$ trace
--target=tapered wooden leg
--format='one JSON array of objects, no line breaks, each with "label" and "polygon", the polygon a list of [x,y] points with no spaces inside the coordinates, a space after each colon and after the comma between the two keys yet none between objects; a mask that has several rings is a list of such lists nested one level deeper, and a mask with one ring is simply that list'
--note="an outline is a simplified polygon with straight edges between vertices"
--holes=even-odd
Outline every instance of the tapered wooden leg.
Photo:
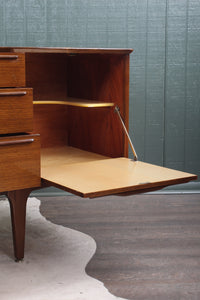
[{"label": "tapered wooden leg", "polygon": [[8,192],[7,195],[10,205],[11,216],[12,226],[13,235],[14,253],[16,260],[17,261],[21,260],[24,258],[25,238],[26,213],[26,205],[28,197],[31,191],[30,189],[26,189],[24,190],[20,190]]}]

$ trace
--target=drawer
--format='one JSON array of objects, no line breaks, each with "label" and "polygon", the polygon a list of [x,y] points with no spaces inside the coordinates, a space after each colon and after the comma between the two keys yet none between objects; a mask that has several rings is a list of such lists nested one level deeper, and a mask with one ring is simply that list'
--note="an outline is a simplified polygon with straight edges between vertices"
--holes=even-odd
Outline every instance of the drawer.
[{"label": "drawer", "polygon": [[14,88],[12,89],[0,89],[0,134],[18,133],[23,132],[31,132],[33,129],[33,93],[31,88]]},{"label": "drawer", "polygon": [[25,55],[22,53],[0,53],[0,87],[24,87],[25,85]]},{"label": "drawer", "polygon": [[25,135],[5,137],[0,137],[0,192],[15,190],[40,186],[40,139],[39,135]]}]

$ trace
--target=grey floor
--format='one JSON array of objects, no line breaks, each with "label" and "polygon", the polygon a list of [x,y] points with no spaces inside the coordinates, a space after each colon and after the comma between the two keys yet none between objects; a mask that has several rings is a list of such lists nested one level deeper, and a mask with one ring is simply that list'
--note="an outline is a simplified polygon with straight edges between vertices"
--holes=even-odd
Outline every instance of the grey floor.
[{"label": "grey floor", "polygon": [[129,299],[140,300],[200,300],[200,194],[162,195],[142,195],[131,196],[112,196],[93,199],[83,199],[75,196],[57,197],[41,197],[41,211],[43,215],[53,222],[87,233],[97,241],[97,252],[86,268],[88,274],[102,281],[114,295]]}]

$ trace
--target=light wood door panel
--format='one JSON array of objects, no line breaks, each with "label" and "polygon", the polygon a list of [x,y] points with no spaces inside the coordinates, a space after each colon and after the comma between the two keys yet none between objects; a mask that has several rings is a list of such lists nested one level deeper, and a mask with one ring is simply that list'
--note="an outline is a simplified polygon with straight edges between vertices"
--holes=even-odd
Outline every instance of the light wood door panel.
[{"label": "light wood door panel", "polygon": [[[94,157],[93,160],[89,161],[89,152],[87,152],[86,161],[74,160],[75,162],[62,160],[59,161],[55,159],[55,163],[44,155],[42,161],[42,165],[41,176],[47,184],[53,185],[78,195],[84,197],[94,197],[126,192],[145,191],[154,188],[161,188],[168,185],[183,183],[197,178],[196,175],[191,174],[170,169],[138,161],[134,161],[127,158],[115,158],[99,159]],[[47,160],[51,161],[51,163],[47,163]]]}]

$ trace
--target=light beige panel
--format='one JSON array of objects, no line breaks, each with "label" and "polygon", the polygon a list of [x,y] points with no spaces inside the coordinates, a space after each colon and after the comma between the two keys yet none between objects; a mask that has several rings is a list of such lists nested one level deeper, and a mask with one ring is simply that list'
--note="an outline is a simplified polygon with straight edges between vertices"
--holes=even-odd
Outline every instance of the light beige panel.
[{"label": "light beige panel", "polygon": [[42,155],[42,168],[41,175],[47,182],[84,197],[93,197],[107,195],[109,194],[144,190],[154,188],[161,188],[170,184],[174,184],[183,183],[196,178],[195,175],[149,164],[138,161],[136,162],[130,159],[124,158],[105,159],[94,157],[92,153],[86,152],[86,155],[81,156],[81,151],[77,154],[76,149],[73,159],[73,148],[72,148],[70,160],[60,159],[62,158],[57,159],[55,155],[52,157],[50,152]]}]

